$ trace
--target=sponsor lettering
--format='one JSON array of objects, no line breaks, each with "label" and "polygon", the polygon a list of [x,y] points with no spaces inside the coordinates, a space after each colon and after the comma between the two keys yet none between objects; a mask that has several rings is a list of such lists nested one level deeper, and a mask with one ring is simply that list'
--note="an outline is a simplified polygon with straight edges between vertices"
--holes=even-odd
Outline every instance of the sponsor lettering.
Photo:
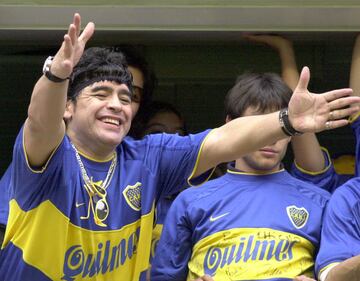
[{"label": "sponsor lettering", "polygon": [[103,274],[115,270],[120,266],[124,264],[127,260],[131,259],[136,252],[139,239],[140,229],[139,227],[137,230],[130,235],[127,239],[123,239],[116,245],[112,245],[109,240],[103,243],[98,243],[96,252],[87,254],[81,245],[73,245],[66,251],[64,260],[63,273],[64,274],[61,280],[72,281],[78,278],[92,277],[99,274]]},{"label": "sponsor lettering", "polygon": [[270,261],[270,260],[279,262],[293,259],[293,252],[292,252],[294,245],[299,242],[286,239],[275,240],[275,239],[270,240],[258,239],[253,235],[246,237],[240,237],[238,243],[223,248],[215,247],[209,248],[205,255],[204,262],[204,270],[205,274],[214,275],[218,268],[222,268],[233,263],[238,263],[242,262],[245,263],[249,261]]}]

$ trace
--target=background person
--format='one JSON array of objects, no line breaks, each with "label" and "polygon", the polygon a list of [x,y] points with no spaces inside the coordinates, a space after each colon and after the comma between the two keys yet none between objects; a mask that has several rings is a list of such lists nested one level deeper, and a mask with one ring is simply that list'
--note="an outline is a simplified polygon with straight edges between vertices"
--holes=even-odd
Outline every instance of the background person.
[{"label": "background person", "polygon": [[[206,183],[200,187],[186,189],[175,200],[168,214],[152,267],[151,280],[191,280],[207,274],[218,280],[290,280],[301,275],[313,276],[315,256],[320,244],[321,222],[326,203],[330,196],[327,192],[315,186],[296,179],[286,172],[281,163],[286,151],[290,138],[275,142],[235,160],[235,163],[229,164],[227,174],[217,179]],[[278,75],[270,73],[263,74],[245,74],[240,76],[235,85],[229,92],[225,99],[225,110],[227,114],[227,122],[239,117],[266,114],[285,107],[289,102],[291,95],[291,89],[287,87]]]}]

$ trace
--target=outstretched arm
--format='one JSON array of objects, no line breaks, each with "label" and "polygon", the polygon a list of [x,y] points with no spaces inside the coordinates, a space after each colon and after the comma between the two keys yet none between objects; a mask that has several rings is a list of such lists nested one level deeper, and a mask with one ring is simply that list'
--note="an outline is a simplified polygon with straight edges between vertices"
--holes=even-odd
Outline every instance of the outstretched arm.
[{"label": "outstretched arm", "polygon": [[[291,41],[283,37],[274,35],[246,35],[245,38],[251,41],[264,44],[269,46],[278,52],[281,63],[282,73],[282,78],[287,85],[293,90],[295,89],[299,79],[299,73],[297,67],[293,45]],[[309,133],[299,136],[292,137],[292,147],[294,154],[296,164],[303,169],[312,173],[324,170],[325,166],[325,159],[319,143],[315,134],[313,133]]]},{"label": "outstretched arm", "polygon": [[[250,116],[237,118],[212,131],[206,139],[202,149],[196,171],[193,176],[195,177],[222,162],[228,162],[241,157],[264,146],[286,137],[280,126],[279,117],[279,111],[274,113],[258,116]],[[359,97],[348,96],[352,93],[352,89],[342,89],[330,91],[322,94],[316,94],[310,93],[307,89],[310,77],[310,73],[308,68],[304,67],[297,86],[289,103],[289,118],[290,122],[295,129],[300,132],[319,132],[323,130],[337,128],[348,124],[346,117],[358,110],[357,108],[343,108],[360,101]]]},{"label": "outstretched arm", "polygon": [[352,88],[354,92],[354,95],[359,96],[360,96],[360,36],[359,34],[356,38],[355,43],[353,49],[352,59],[351,66],[350,75],[350,79],[349,83],[351,89]]},{"label": "outstretched arm", "polygon": [[[24,126],[24,143],[29,163],[33,166],[40,166],[44,164],[52,152],[60,142],[64,136],[65,132],[65,125],[63,119],[67,98],[68,80],[59,83],[53,82],[44,76],[42,76],[35,85],[28,110],[28,116]],[[73,68],[78,62],[83,53],[86,43],[91,37],[94,31],[94,24],[90,22],[80,34],[80,27],[81,19],[79,14],[75,14],[72,23],[70,24],[61,46],[54,58],[51,67],[51,73],[60,78],[64,78],[69,77],[72,72]]]},{"label": "outstretched arm", "polygon": [[243,37],[253,42],[264,44],[269,46],[278,52],[281,63],[281,69],[282,73],[281,74],[282,78],[287,85],[293,90],[294,90],[297,85],[299,78],[299,74],[296,63],[295,55],[293,47],[292,42],[285,38],[280,36],[272,35],[246,35]]}]

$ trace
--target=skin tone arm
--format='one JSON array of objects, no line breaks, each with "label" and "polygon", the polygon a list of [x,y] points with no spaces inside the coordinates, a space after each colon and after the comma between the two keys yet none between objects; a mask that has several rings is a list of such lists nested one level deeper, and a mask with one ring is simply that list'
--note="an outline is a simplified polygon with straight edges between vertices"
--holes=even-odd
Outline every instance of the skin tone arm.
[{"label": "skin tone arm", "polygon": [[[63,119],[67,98],[68,80],[60,83],[55,83],[42,76],[35,85],[28,110],[28,116],[24,126],[24,141],[27,155],[29,162],[32,166],[40,166],[44,164],[52,152],[61,141],[65,133],[65,125]],[[51,72],[55,75],[61,78],[69,77],[74,67],[78,62],[84,50],[86,42],[90,39],[94,31],[94,23],[89,23],[80,36],[80,24],[81,20],[79,14],[74,14],[73,23],[69,25],[68,31],[65,37],[61,47],[55,56],[51,68]]]},{"label": "skin tone arm", "polygon": [[357,281],[359,280],[360,272],[360,256],[355,256],[344,261],[337,265],[329,271],[329,272],[325,280],[326,281]]},{"label": "skin tone arm", "polygon": [[[280,36],[270,35],[247,35],[244,37],[251,41],[264,44],[270,46],[278,52],[280,58],[282,70],[282,77],[285,83],[293,90],[295,89],[299,79],[299,75],[296,62],[294,50],[292,44],[292,42]],[[292,146],[296,162],[302,169],[311,172],[317,172],[322,171],[325,167],[325,159],[319,143],[315,134],[311,133],[307,133],[300,136],[292,137]]]},{"label": "skin tone arm", "polygon": [[350,79],[349,83],[351,88],[353,89],[354,95],[359,96],[360,96],[360,46],[360,36],[359,34],[356,38],[353,50],[351,66],[350,75]]}]

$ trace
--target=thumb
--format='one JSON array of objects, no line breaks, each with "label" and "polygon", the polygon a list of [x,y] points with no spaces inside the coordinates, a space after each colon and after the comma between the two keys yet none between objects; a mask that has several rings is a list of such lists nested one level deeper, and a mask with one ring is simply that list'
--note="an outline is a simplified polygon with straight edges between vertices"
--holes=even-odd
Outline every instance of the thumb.
[{"label": "thumb", "polygon": [[299,91],[307,91],[308,83],[309,85],[310,75],[310,71],[308,67],[306,66],[302,69],[298,83],[296,87],[296,90]]}]

